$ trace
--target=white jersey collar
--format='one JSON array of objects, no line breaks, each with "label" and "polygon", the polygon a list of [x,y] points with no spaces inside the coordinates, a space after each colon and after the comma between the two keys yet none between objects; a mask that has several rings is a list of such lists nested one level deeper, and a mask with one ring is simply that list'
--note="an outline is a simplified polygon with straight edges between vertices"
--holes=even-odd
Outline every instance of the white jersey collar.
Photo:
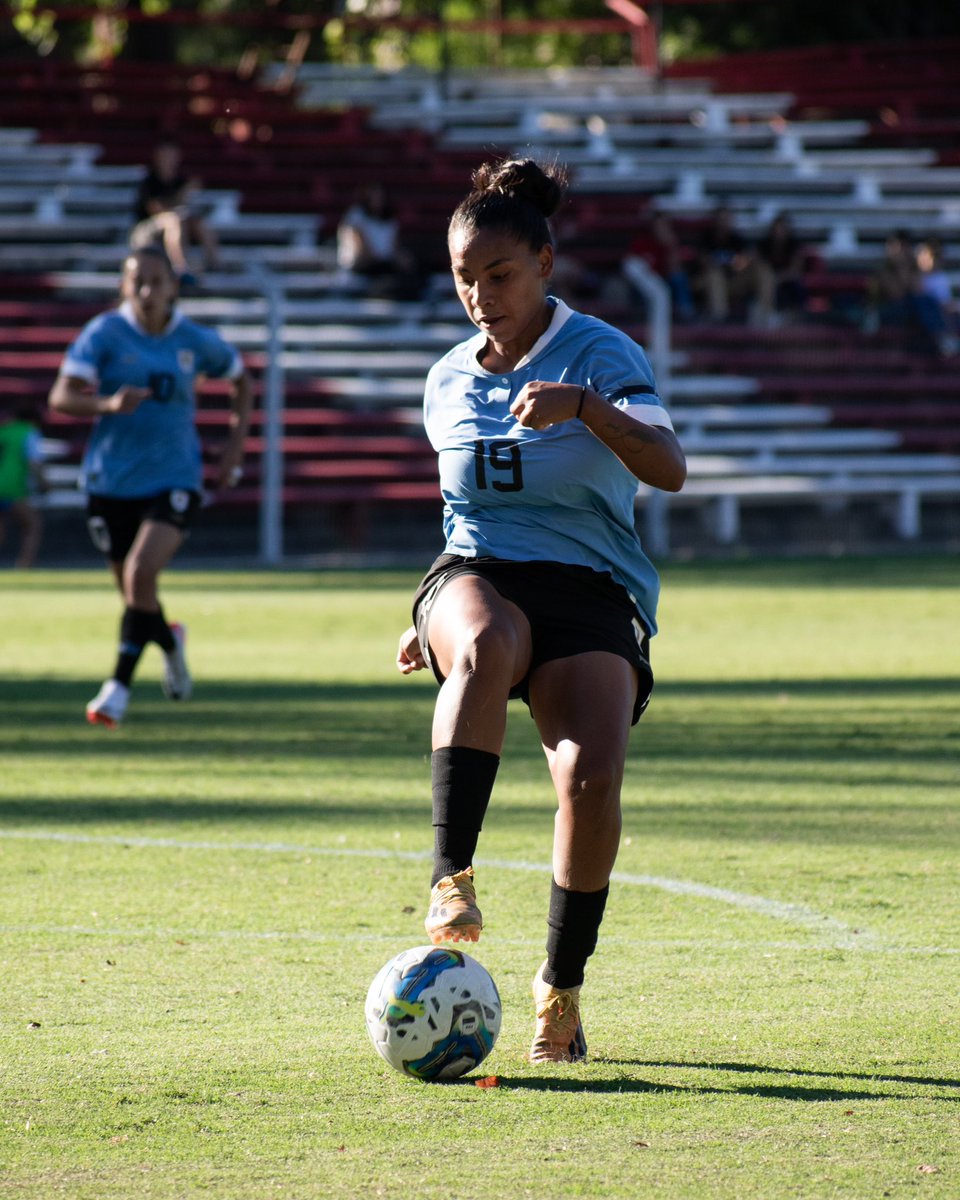
[{"label": "white jersey collar", "polygon": [[[574,310],[561,299],[548,295],[547,300],[552,306],[554,310],[549,326],[521,360],[516,363],[512,370],[517,370],[527,365],[545,349],[561,330],[566,323],[574,314]],[[502,374],[502,372],[488,372],[479,362],[479,354],[487,346],[488,337],[482,331],[470,342],[470,352],[480,369],[489,374]]]},{"label": "white jersey collar", "polygon": [[178,305],[173,307],[169,321],[160,334],[152,334],[142,326],[135,316],[132,304],[128,301],[123,301],[117,310],[119,315],[136,330],[146,336],[165,336],[172,332],[179,324],[183,318],[183,314]]}]

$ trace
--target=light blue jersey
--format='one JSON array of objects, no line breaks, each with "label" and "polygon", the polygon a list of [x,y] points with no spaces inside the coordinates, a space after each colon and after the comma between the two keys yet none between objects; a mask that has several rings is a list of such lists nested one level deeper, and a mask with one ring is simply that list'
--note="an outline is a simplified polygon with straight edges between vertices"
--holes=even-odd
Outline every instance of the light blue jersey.
[{"label": "light blue jersey", "polygon": [[428,373],[424,405],[426,433],[438,455],[447,553],[522,561],[553,561],[584,566],[610,575],[628,590],[649,633],[655,633],[659,581],[654,567],[643,552],[634,522],[637,479],[580,421],[570,420],[539,431],[521,426],[508,410],[526,383],[539,380],[585,385],[641,422],[672,429],[670,420],[657,395],[652,370],[642,349],[627,336],[601,320],[575,312],[558,300],[550,327],[512,371],[501,374],[487,372],[477,361],[487,339],[482,332],[452,349]]},{"label": "light blue jersey", "polygon": [[138,324],[128,303],[90,320],[67,351],[60,373],[86,381],[102,395],[111,395],[124,385],[149,388],[152,394],[131,414],[102,414],[95,422],[83,459],[83,484],[88,493],[120,499],[142,498],[173,489],[201,490],[201,450],[195,422],[195,384],[198,376],[239,378],[244,368],[238,353],[214,331],[201,327],[176,310],[162,335],[151,335]]}]

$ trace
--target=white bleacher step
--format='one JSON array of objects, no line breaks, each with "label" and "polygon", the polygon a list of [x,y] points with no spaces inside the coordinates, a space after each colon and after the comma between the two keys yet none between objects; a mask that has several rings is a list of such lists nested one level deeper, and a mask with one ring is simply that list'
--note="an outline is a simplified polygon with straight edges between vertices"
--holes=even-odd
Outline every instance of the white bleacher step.
[{"label": "white bleacher step", "polygon": [[[0,265],[13,269],[35,267],[47,270],[66,270],[76,265],[88,269],[101,268],[115,273],[129,248],[127,239],[118,239],[102,244],[79,242],[12,241],[7,244],[0,243]],[[329,246],[261,245],[252,250],[249,246],[222,244],[220,248],[218,278],[221,271],[251,279],[250,270],[253,259],[282,278],[285,273],[293,270],[317,272],[329,280],[335,259],[335,249]]]},{"label": "white bleacher step", "polygon": [[[645,146],[635,165],[641,167],[695,168],[720,173],[725,169],[738,169],[742,167],[767,169],[786,179],[798,170],[797,164],[772,161],[769,150],[762,148],[733,148],[719,137],[715,143],[697,147],[671,146]],[[887,151],[866,148],[841,151],[806,152],[803,157],[804,169],[817,173],[843,172],[852,173],[868,171],[882,180],[886,172],[898,168],[924,168],[935,162],[937,157],[932,152],[911,150]],[[615,127],[607,127],[605,135],[611,145],[611,154],[626,152],[626,144]],[[585,142],[583,161],[589,162],[589,142]]]},{"label": "white bleacher step", "polygon": [[[826,446],[797,441],[794,445],[775,452],[775,466],[763,470],[775,469],[778,473],[842,479],[865,475],[921,475],[952,478],[960,484],[960,456],[930,453],[909,453],[893,449],[898,440],[895,434],[892,441],[884,443],[889,453],[879,452],[862,441],[854,454],[846,438],[834,439],[834,446],[846,445],[846,449],[829,452]],[[750,449],[723,453],[708,448],[704,451],[690,453],[687,457],[689,479],[717,479],[757,473],[757,453]],[[831,430],[830,433],[845,435],[865,431]]]},{"label": "white bleacher step", "polygon": [[[760,94],[756,93],[734,94],[692,93],[667,90],[661,92],[622,96],[562,94],[532,97],[512,95],[506,87],[502,87],[478,104],[476,99],[447,99],[439,111],[431,114],[436,124],[445,129],[469,129],[471,125],[487,128],[501,126],[507,131],[522,132],[519,121],[525,121],[528,132],[542,125],[541,113],[570,113],[611,119],[658,120],[669,117],[688,117],[695,112],[702,124],[714,130],[729,127],[732,117],[762,119],[782,116],[792,102],[792,97],[785,93]],[[398,103],[374,112],[371,124],[381,127],[416,126],[423,124],[425,113],[420,105]]]},{"label": "white bleacher step", "polygon": [[[890,494],[911,490],[960,496],[960,479],[955,475],[921,472],[872,473],[868,472],[844,477],[802,472],[744,474],[718,478],[701,477],[688,479],[679,497],[690,500],[730,493],[772,497],[778,494],[806,494],[822,498],[840,494],[855,496],[859,494]],[[643,495],[650,490],[643,487]]]},{"label": "white bleacher step", "polygon": [[671,403],[685,399],[697,400],[707,398],[729,397],[734,398],[756,394],[759,385],[755,379],[747,376],[699,374],[679,374],[671,376],[669,387]]},{"label": "white bleacher step", "polygon": [[[770,122],[738,122],[719,132],[700,125],[675,121],[605,121],[601,119],[602,139],[611,148],[624,150],[644,147],[644,154],[686,148],[693,154],[697,148],[739,157],[745,148],[765,148],[767,163],[772,149],[778,159],[790,161],[808,152],[813,147],[852,143],[868,134],[871,126],[865,121],[817,121],[788,123],[783,129],[772,126]],[[537,142],[552,147],[579,147],[596,157],[597,135],[579,115],[557,118],[555,114],[544,114],[533,134],[526,128],[503,126],[450,127],[442,134],[442,144],[451,148],[472,148],[480,140],[502,141],[506,139],[527,145]]]},{"label": "white bleacher step", "polygon": [[[62,270],[48,272],[47,277],[52,286],[65,293],[117,293],[117,270]],[[262,294],[262,283],[253,273],[233,274],[225,272],[210,272],[203,275],[203,289],[219,298],[242,297],[259,298]],[[322,272],[301,273],[295,272],[282,276],[283,287],[289,295],[304,294],[315,297],[326,289],[332,294],[336,293],[332,280],[325,280]],[[123,243],[117,246],[119,265],[126,248]]]},{"label": "white bleacher step", "polygon": [[[683,448],[688,457],[703,456],[697,465],[697,470],[703,470],[708,455],[735,455],[757,463],[765,463],[800,454],[828,456],[895,448],[900,442],[899,435],[892,431],[876,429],[816,429],[802,430],[712,430],[684,437]],[[835,468],[841,469],[837,458]],[[781,464],[783,471],[789,468]]]},{"label": "white bleacher step", "polygon": [[437,355],[431,352],[399,351],[383,348],[375,354],[359,354],[355,352],[283,350],[281,356],[281,363],[285,370],[296,372],[306,372],[322,376],[356,375],[376,379],[385,376],[396,378],[411,376],[418,380],[422,388],[422,382],[427,372],[436,360]]},{"label": "white bleacher step", "polygon": [[[134,184],[121,185],[93,182],[78,184],[63,183],[38,195],[35,185],[12,188],[7,184],[0,192],[0,197],[12,196],[15,192],[30,196],[38,213],[49,212],[53,215],[47,219],[77,216],[92,213],[117,217],[132,224],[137,188]],[[242,193],[234,189],[198,189],[191,193],[191,205],[206,215],[211,222],[226,227],[240,218],[239,207]]]},{"label": "white bleacher step", "polygon": [[[414,302],[367,298],[352,298],[347,305],[340,296],[315,296],[308,299],[287,298],[283,306],[284,318],[289,321],[308,321],[312,323],[341,323],[348,315],[352,326],[374,327],[408,325],[416,327],[434,321],[455,323],[464,313],[458,301],[436,305],[419,301]],[[184,312],[201,320],[243,323],[249,322],[262,323],[267,311],[267,304],[260,291],[260,286],[256,278],[247,276],[250,295],[242,300],[223,296],[192,296],[181,301]],[[285,280],[282,275],[278,281],[282,286]]]},{"label": "white bleacher step", "polygon": [[86,503],[85,495],[78,485],[52,488],[36,498],[35,502],[38,507],[47,510],[55,510],[78,509],[84,507]]},{"label": "white bleacher step", "polygon": [[[538,96],[555,92],[586,95],[607,94],[634,95],[641,91],[650,91],[661,85],[652,75],[633,65],[624,67],[608,66],[559,66],[531,68],[505,68],[492,71],[457,66],[448,71],[442,84],[449,97],[474,97],[505,90],[515,94],[530,94]],[[363,63],[351,64],[307,61],[298,65],[296,72],[297,85],[304,89],[315,84],[383,84],[388,87],[414,84],[424,87],[437,87],[437,75],[417,65],[393,69]],[[709,83],[699,79],[691,86],[686,80],[670,81],[671,90],[692,90],[699,94],[709,89]],[[264,68],[264,77],[271,82],[287,77],[286,64],[274,64]]]},{"label": "white bleacher step", "polygon": [[40,444],[40,454],[44,460],[52,460],[66,455],[70,452],[71,444],[67,441],[63,439],[48,437],[41,437]]},{"label": "white bleacher step", "polygon": [[415,423],[422,422],[422,411],[420,407],[423,399],[424,381],[423,377],[332,376],[325,379],[325,384],[331,393],[337,395],[344,401],[360,406],[374,406],[394,409],[398,406],[409,407],[414,415],[410,418]]},{"label": "white bleacher step", "polygon": [[890,171],[920,169],[935,166],[938,160],[937,152],[933,149],[919,148],[834,148],[811,151],[806,155],[806,159],[822,171],[841,170],[878,171],[882,173]]},{"label": "white bleacher step", "polygon": [[711,431],[776,428],[781,430],[796,426],[806,427],[827,425],[831,419],[831,410],[824,406],[792,404],[701,405],[674,402],[669,410],[674,426],[681,439]]},{"label": "white bleacher step", "polygon": [[[394,325],[346,324],[329,322],[322,324],[299,325],[287,323],[282,326],[280,336],[286,349],[314,349],[320,351],[343,350],[377,351],[381,349],[394,350],[399,347],[428,351],[436,357],[470,335],[470,328],[412,323]],[[220,334],[240,349],[264,348],[270,332],[264,324],[227,324],[219,325]]]},{"label": "white bleacher step", "polygon": [[44,466],[44,476],[49,487],[53,489],[66,489],[78,487],[81,468],[79,463],[67,463],[47,462]]},{"label": "white bleacher step", "polygon": [[[81,178],[65,176],[63,169],[54,164],[46,164],[30,159],[34,148],[30,147],[23,155],[31,161],[13,165],[0,159],[0,168],[5,186],[28,188],[56,188],[70,181],[81,182]],[[116,165],[98,165],[93,166],[81,177],[84,185],[110,187],[137,186],[144,175],[144,168],[140,166]]]},{"label": "white bleacher step", "polygon": [[[610,193],[651,190],[673,191],[679,199],[696,199],[718,191],[746,197],[771,190],[793,196],[791,212],[802,211],[805,195],[848,195],[854,199],[862,194],[862,170],[846,168],[803,171],[800,164],[754,166],[745,171],[737,165],[733,154],[728,165],[690,166],[681,170],[668,164],[647,163],[642,155],[632,157],[621,152],[611,164],[584,163],[576,172],[576,184],[581,190]],[[960,188],[960,167],[881,168],[871,171],[880,195],[911,193],[923,195],[938,192],[950,195]]]},{"label": "white bleacher step", "polygon": [[24,144],[0,141],[0,169],[6,177],[19,172],[21,167],[27,170],[43,167],[57,169],[59,182],[68,177],[85,177],[97,170],[96,162],[104,150],[100,145],[93,143],[70,143],[62,144],[31,142]]},{"label": "white bleacher step", "polygon": [[[711,508],[714,537],[719,545],[732,545],[739,539],[742,504],[810,503],[822,508],[836,502],[845,504],[853,500],[893,501],[892,524],[898,536],[905,540],[917,539],[922,533],[922,500],[934,498],[956,500],[960,495],[960,478],[955,474],[932,474],[919,467],[916,474],[863,474],[845,477],[818,477],[815,473],[745,474],[720,478],[689,478],[681,492],[665,498],[661,492],[657,497],[659,553],[665,552],[669,543],[669,510],[675,506],[707,505]],[[653,490],[642,484],[637,495],[638,506],[642,508],[651,501]]]},{"label": "white bleacher step", "polygon": [[[66,216],[53,220],[44,220],[33,214],[15,217],[0,217],[0,240],[43,242],[48,240],[64,242],[91,239],[102,243],[125,242],[133,223],[129,211],[92,216]],[[211,222],[223,244],[248,244],[253,243],[268,244],[286,243],[309,248],[314,246],[322,224],[321,216],[312,214],[250,214],[244,213],[229,221]]]},{"label": "white bleacher step", "polygon": [[34,145],[37,140],[38,134],[37,130],[30,128],[7,127],[0,129],[0,146],[4,147],[22,149]]}]

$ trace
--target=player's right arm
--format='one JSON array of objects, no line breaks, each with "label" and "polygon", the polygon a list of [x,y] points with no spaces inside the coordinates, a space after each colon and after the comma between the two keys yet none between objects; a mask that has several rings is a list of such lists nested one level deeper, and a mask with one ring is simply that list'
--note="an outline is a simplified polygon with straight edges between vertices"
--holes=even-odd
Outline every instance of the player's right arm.
[{"label": "player's right arm", "polygon": [[111,395],[103,396],[84,379],[67,374],[60,374],[49,394],[48,403],[52,410],[74,416],[93,417],[108,414],[133,413],[151,393],[149,388],[124,385]]},{"label": "player's right arm", "polygon": [[425,668],[426,664],[424,659],[415,627],[411,626],[401,635],[397,658],[397,666],[400,672],[405,675]]}]

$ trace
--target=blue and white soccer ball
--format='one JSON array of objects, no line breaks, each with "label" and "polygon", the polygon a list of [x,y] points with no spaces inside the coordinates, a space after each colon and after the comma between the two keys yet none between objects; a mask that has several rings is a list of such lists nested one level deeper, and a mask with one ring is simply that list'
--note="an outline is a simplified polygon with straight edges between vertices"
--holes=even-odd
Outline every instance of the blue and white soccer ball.
[{"label": "blue and white soccer ball", "polygon": [[371,983],[364,1006],[367,1028],[376,1051],[396,1070],[426,1081],[452,1080],[477,1067],[492,1050],[501,1026],[501,1002],[494,980],[480,963],[458,949],[429,945],[407,949],[385,964]]}]

